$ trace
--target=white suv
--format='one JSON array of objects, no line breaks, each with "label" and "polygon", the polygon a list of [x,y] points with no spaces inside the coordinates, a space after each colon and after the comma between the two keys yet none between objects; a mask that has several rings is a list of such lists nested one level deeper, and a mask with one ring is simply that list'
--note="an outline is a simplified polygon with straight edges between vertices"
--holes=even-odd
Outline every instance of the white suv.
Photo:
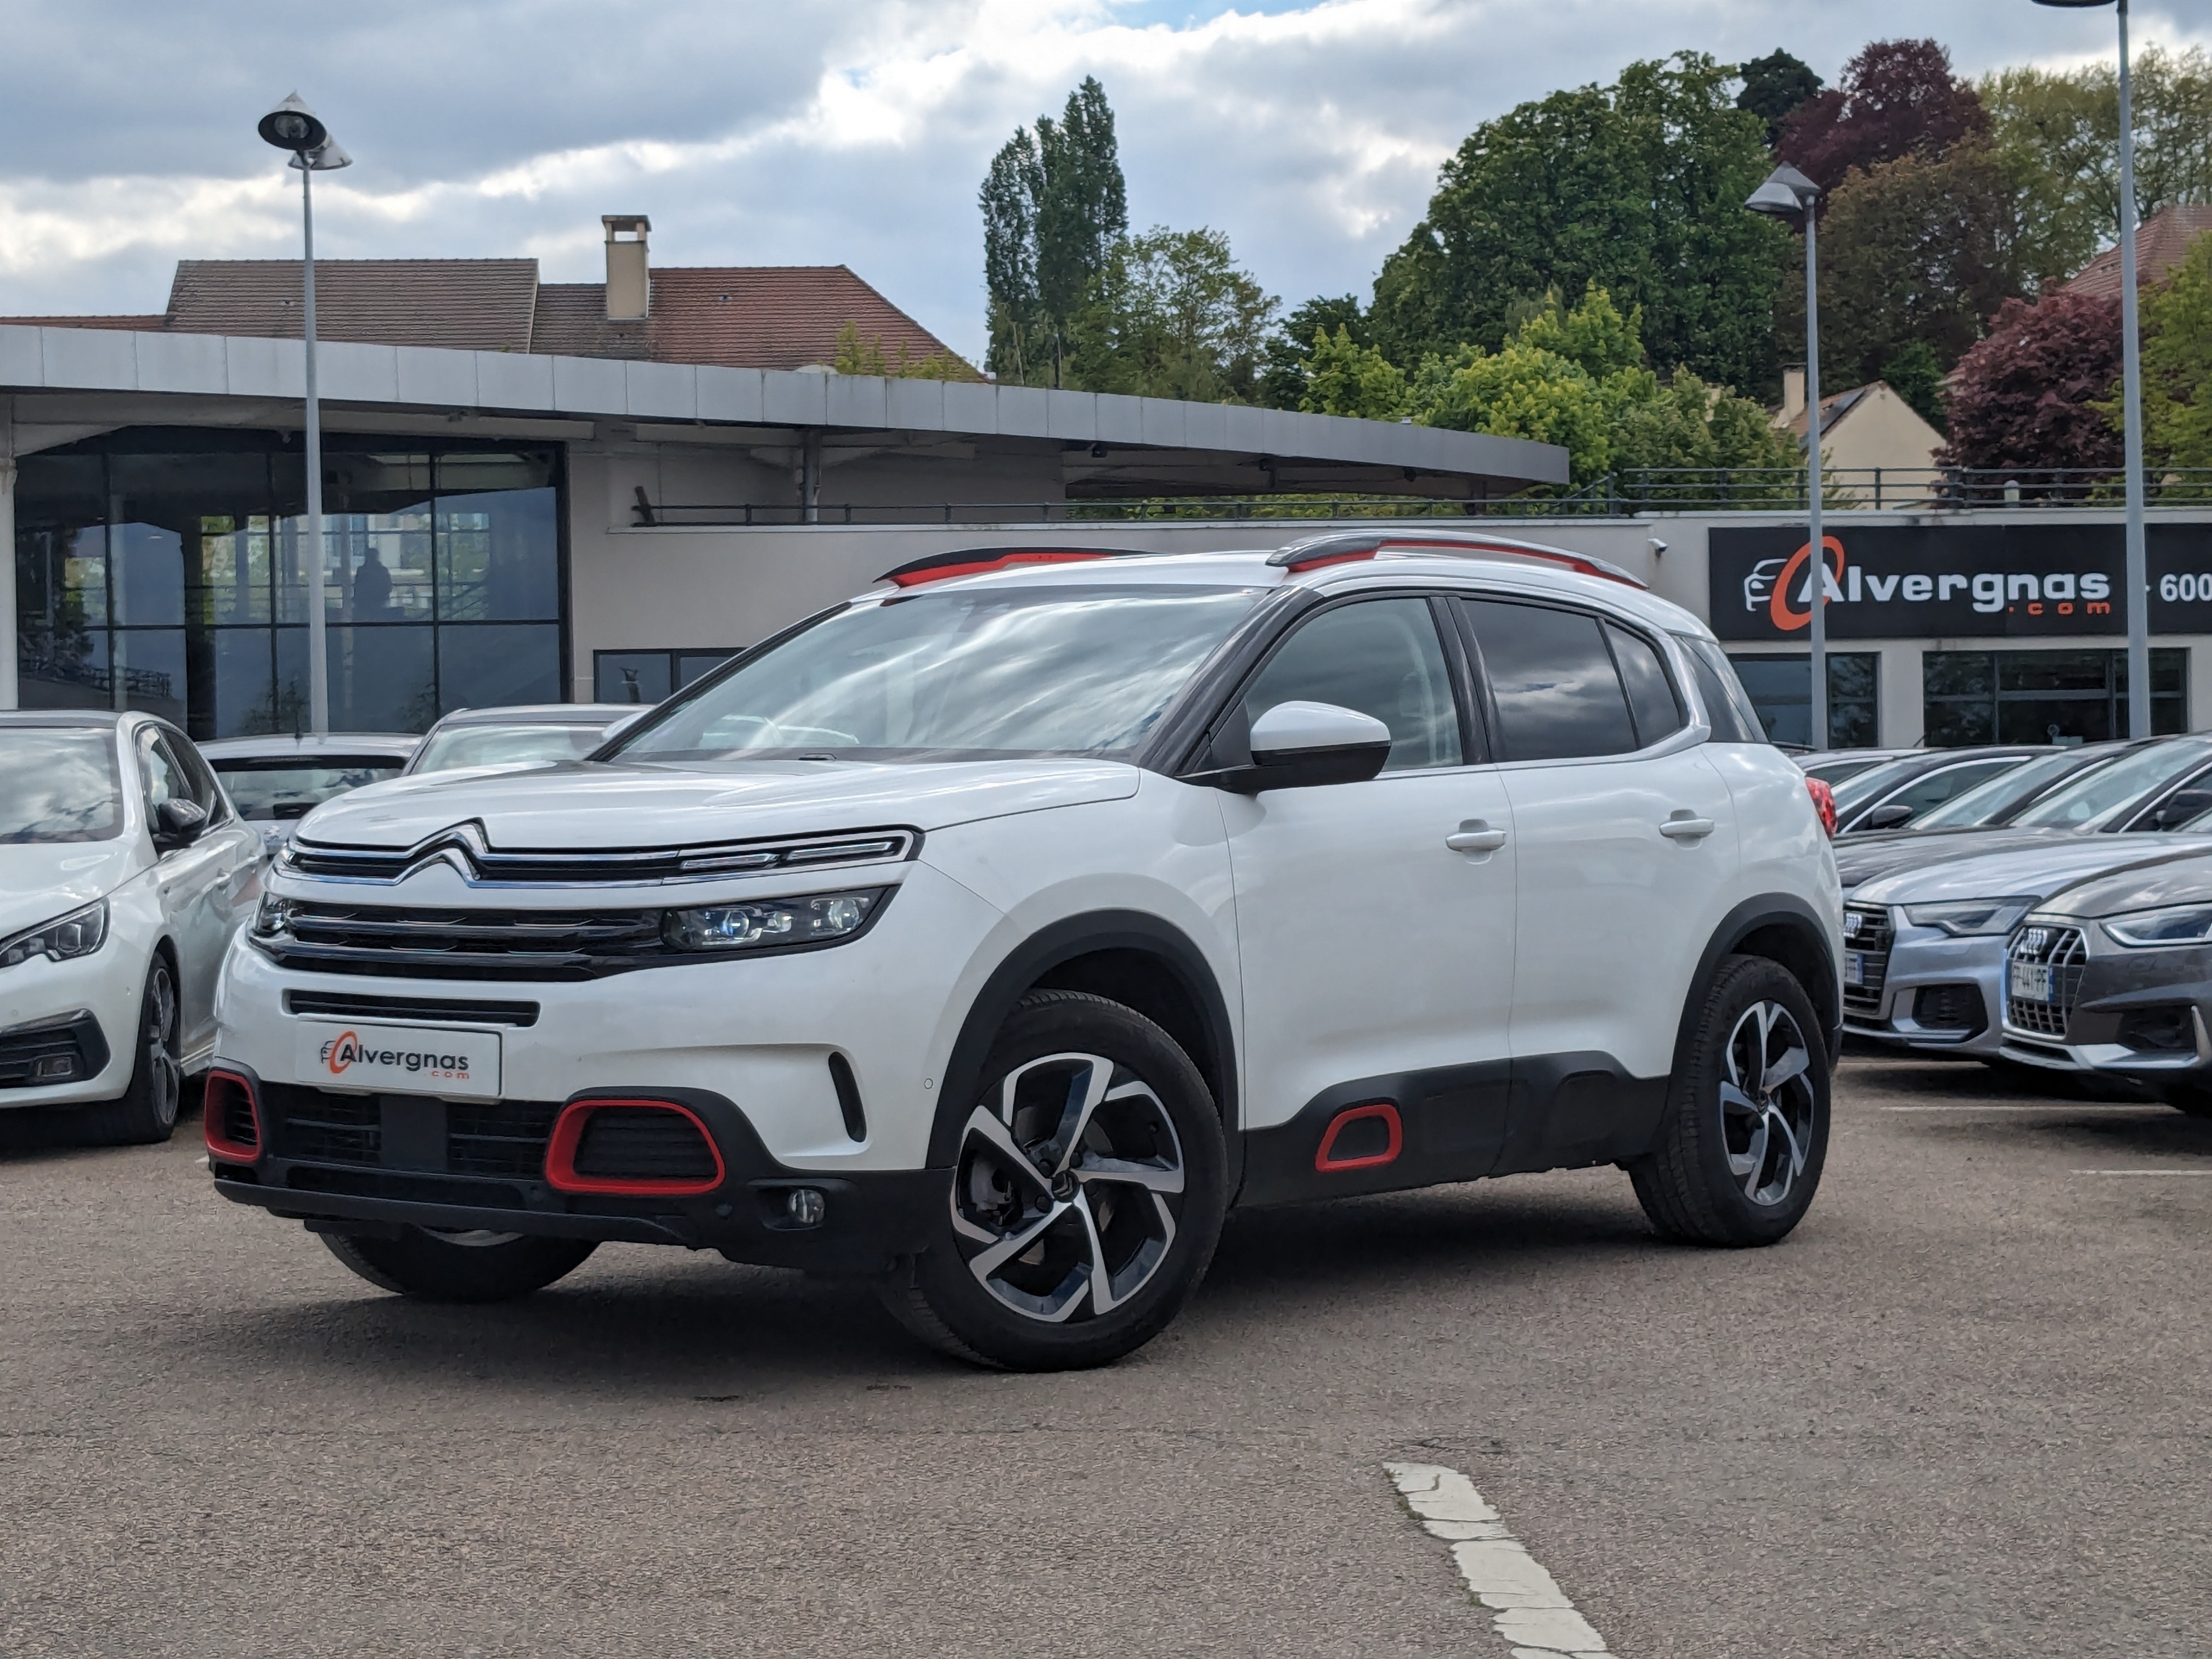
[{"label": "white suv", "polygon": [[1763,739],[1720,651],[1698,621],[1595,560],[1492,538],[1419,532],[1322,536],[1269,554],[1136,556],[995,550],[927,561],[743,654],[580,763],[457,772],[370,786],[316,809],[271,874],[262,912],[228,958],[206,1125],[217,1190],[305,1223],[361,1275],[391,1290],[448,1300],[520,1295],[568,1272],[602,1239],[680,1243],[751,1261],[872,1276],[916,1334],[966,1357],[1030,1369],[1093,1364],[1129,1352],[1165,1326],[1202,1274],[1228,1208],[1618,1161],[1662,1234],[1728,1245],[1776,1241],[1803,1214],[1821,1173],[1838,1024],[1838,885],[1821,823],[1799,769]]}]

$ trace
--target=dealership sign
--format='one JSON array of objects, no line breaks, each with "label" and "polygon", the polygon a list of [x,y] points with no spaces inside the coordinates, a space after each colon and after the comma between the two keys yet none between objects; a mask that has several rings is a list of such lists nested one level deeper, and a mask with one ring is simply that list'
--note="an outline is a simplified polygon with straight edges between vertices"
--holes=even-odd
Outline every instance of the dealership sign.
[{"label": "dealership sign", "polygon": [[[2123,531],[2118,525],[1960,526],[1852,527],[1824,533],[1827,635],[1839,640],[1925,636],[2113,635],[2126,629]],[[1723,640],[1802,641],[1808,622],[1814,567],[1804,529],[1715,528],[1709,534],[1711,622]],[[2160,525],[2148,527],[2149,626],[2155,633],[2212,634],[2212,525]]]}]

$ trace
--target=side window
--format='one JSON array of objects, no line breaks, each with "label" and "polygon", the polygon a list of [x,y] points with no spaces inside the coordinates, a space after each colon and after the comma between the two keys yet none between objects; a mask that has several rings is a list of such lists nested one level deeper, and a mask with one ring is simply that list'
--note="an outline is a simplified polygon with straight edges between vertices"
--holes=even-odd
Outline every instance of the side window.
[{"label": "side window", "polygon": [[1252,720],[1284,702],[1309,701],[1334,704],[1373,716],[1389,726],[1394,742],[1384,771],[1461,764],[1462,756],[1458,714],[1449,672],[1427,600],[1417,597],[1358,601],[1329,609],[1300,625],[1263,667],[1244,696],[1244,712]]},{"label": "side window", "polygon": [[225,799],[210,767],[190,740],[165,732],[159,740],[168,752],[190,797],[207,813],[210,824],[220,823],[228,816]]},{"label": "side window", "polygon": [[156,824],[155,815],[162,803],[173,799],[191,799],[191,795],[174,759],[155,730],[149,727],[142,731],[137,746],[149,825]]},{"label": "side window", "polygon": [[1648,747],[1681,729],[1685,722],[1682,708],[1656,647],[1641,636],[1607,622],[1604,628],[1626,690],[1639,747]]},{"label": "side window", "polygon": [[1472,599],[1461,602],[1475,634],[1498,726],[1501,759],[1510,761],[1549,760],[1630,753],[1638,746],[1622,683],[1598,620],[1587,615],[1505,601]]},{"label": "side window", "polygon": [[1910,808],[1915,815],[1949,800],[1964,791],[2021,763],[2014,759],[2002,759],[1941,769],[1922,776],[1880,802],[1881,805],[1900,805]]},{"label": "side window", "polygon": [[1675,635],[1691,658],[1701,702],[1705,705],[1711,725],[1711,740],[1721,742],[1767,743],[1767,736],[1729,661],[1716,645],[1692,635]]}]

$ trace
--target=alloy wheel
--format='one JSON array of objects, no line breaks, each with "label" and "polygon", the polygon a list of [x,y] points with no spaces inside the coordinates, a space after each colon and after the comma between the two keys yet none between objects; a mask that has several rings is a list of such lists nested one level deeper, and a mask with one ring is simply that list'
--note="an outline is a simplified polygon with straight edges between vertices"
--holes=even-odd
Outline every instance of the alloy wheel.
[{"label": "alloy wheel", "polygon": [[1051,1325],[1101,1316],[1126,1304],[1156,1276],[1174,1243],[1186,1179],[1183,1151],[1167,1109],[1149,1084],[1128,1068],[1097,1054],[1066,1053],[1045,1056],[1014,1068],[1000,1084],[995,1100],[976,1106],[963,1129],[951,1198],[953,1228],[970,1273],[994,1299],[1027,1317]]},{"label": "alloy wheel", "polygon": [[166,1127],[177,1119],[182,1090],[182,1070],[178,1051],[178,1005],[173,980],[165,962],[156,957],[149,970],[145,1002],[145,1025],[142,1038],[151,1103],[156,1121]]},{"label": "alloy wheel", "polygon": [[1759,1001],[1745,1009],[1734,1026],[1723,1052],[1724,1077],[1718,1090],[1723,1135],[1729,1172],[1751,1203],[1767,1208],[1784,1204],[1804,1171],[1819,1107],[1810,1073],[1811,1048],[1792,1014],[1778,1002]]}]

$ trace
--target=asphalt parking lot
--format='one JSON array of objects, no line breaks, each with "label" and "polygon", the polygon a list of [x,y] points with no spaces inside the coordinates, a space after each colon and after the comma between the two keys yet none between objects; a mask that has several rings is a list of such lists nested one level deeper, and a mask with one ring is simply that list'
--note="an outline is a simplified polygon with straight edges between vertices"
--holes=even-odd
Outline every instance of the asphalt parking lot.
[{"label": "asphalt parking lot", "polygon": [[2212,1126],[2156,1106],[2050,1097],[1978,1067],[1848,1059],[1825,1190],[1805,1225],[1779,1249],[1722,1255],[1658,1245],[1618,1171],[1598,1170],[1234,1218],[1201,1297],[1165,1339],[1114,1370],[1054,1378],[977,1374],[916,1350],[858,1288],[641,1247],[606,1247],[580,1273],[528,1302],[475,1311],[407,1304],[358,1282],[297,1227],[222,1203],[205,1189],[194,1123],[168,1148],[1,1153],[0,1654],[1385,1654],[1497,1656],[1508,1651],[1381,1467],[1403,1460],[1463,1470],[1618,1655],[1648,1659],[1825,1655],[2195,1656],[2212,1650]]}]

